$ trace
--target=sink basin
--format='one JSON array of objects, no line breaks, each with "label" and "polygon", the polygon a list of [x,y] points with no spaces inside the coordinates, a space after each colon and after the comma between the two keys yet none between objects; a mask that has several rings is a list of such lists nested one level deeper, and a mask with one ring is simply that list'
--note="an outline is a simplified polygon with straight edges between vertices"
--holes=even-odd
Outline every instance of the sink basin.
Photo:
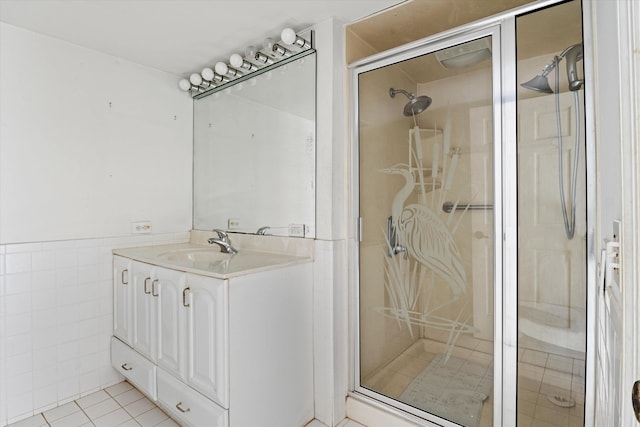
[{"label": "sink basin", "polygon": [[231,254],[223,253],[218,250],[206,248],[187,248],[185,249],[178,249],[158,254],[158,257],[167,261],[190,264],[213,263],[230,259],[232,255]]}]

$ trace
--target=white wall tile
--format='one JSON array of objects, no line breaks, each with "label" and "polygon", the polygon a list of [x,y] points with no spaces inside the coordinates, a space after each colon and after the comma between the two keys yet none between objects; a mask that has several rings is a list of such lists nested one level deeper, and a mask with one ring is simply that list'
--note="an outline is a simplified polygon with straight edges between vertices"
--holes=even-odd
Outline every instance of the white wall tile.
[{"label": "white wall tile", "polygon": [[[34,374],[40,370],[45,370],[51,373],[50,375],[57,380],[57,372],[55,368],[57,364],[56,351],[57,345],[55,344],[49,347],[43,347],[34,352],[33,360]],[[39,376],[43,373],[40,371]]]},{"label": "white wall tile", "polygon": [[31,261],[32,263],[32,271],[37,271],[50,270],[55,269],[56,265],[56,251],[42,251],[40,252],[33,252]]},{"label": "white wall tile", "polygon": [[32,325],[33,331],[50,330],[50,328],[55,327],[59,324],[58,317],[58,309],[55,303],[55,297],[53,300],[54,304],[53,307],[40,309],[38,310],[33,310],[32,315]]},{"label": "white wall tile", "polygon": [[78,272],[77,268],[60,268],[56,270],[56,285],[58,288],[62,288],[78,284]]},{"label": "white wall tile", "polygon": [[27,243],[9,244],[5,245],[5,253],[9,254],[12,253],[30,253],[40,251],[42,247],[42,243],[37,242],[35,243]]},{"label": "white wall tile", "polygon": [[24,294],[8,295],[5,296],[6,311],[5,312],[7,316],[11,316],[19,314],[28,313],[31,311],[31,293],[22,293]]},{"label": "white wall tile", "polygon": [[[33,378],[33,388],[36,389],[42,388],[53,385],[55,386],[58,380],[57,375],[56,369],[52,369],[50,365],[46,367],[37,369],[36,369],[34,365]],[[55,358],[54,361],[55,364]]]},{"label": "white wall tile", "polygon": [[7,274],[4,276],[5,282],[5,295],[10,295],[26,293],[30,293],[32,285],[30,272],[22,272],[24,273],[11,274]]},{"label": "white wall tile", "polygon": [[[7,376],[6,381],[7,388],[11,391],[9,394],[17,394],[19,395],[31,392],[33,388],[32,383],[32,372],[23,372],[25,373],[17,374],[13,373]],[[8,372],[11,372],[8,367]]]},{"label": "white wall tile", "polygon": [[60,331],[56,325],[51,327],[45,328],[34,329],[32,333],[33,339],[33,348],[35,352],[48,348],[55,347],[61,339],[59,339]]},{"label": "white wall tile", "polygon": [[35,411],[39,411],[52,405],[57,404],[57,385],[54,383],[49,385],[33,389],[33,407]]},{"label": "white wall tile", "polygon": [[38,271],[33,271],[31,274],[31,288],[33,292],[38,292],[41,290],[54,290],[56,286],[56,274],[55,270],[40,270]]},{"label": "white wall tile", "polygon": [[100,248],[97,246],[93,246],[89,247],[83,247],[78,249],[78,265],[83,266],[99,264],[101,259],[100,252]]},{"label": "white wall tile", "polygon": [[9,423],[23,418],[27,415],[33,415],[33,393],[30,391],[26,393],[14,393],[8,392],[7,399],[7,416]]},{"label": "white wall tile", "polygon": [[58,382],[57,387],[58,401],[73,400],[80,396],[80,390],[79,379],[76,372],[65,379]]},{"label": "white wall tile", "polygon": [[10,357],[25,353],[31,353],[32,349],[31,334],[23,334],[21,335],[15,335],[11,337],[6,338],[7,347],[6,352],[8,357]]},{"label": "white wall tile", "polygon": [[[7,337],[27,333],[31,333],[32,327],[31,313],[29,312],[13,314],[9,314],[5,308],[5,316],[6,314],[5,323],[6,333]],[[7,304],[5,297],[5,304]]]},{"label": "white wall tile", "polygon": [[31,272],[31,253],[9,253],[5,255],[5,274],[10,274],[26,272]]},{"label": "white wall tile", "polygon": [[57,302],[58,292],[54,289],[48,289],[46,290],[40,290],[36,291],[32,294],[31,299],[32,308],[33,312],[44,311],[57,308]]}]

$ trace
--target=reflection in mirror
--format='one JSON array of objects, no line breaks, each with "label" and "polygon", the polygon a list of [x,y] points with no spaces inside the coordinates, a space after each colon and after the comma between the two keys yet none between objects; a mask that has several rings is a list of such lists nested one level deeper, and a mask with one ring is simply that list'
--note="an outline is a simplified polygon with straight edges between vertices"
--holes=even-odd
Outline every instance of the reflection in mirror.
[{"label": "reflection in mirror", "polygon": [[235,232],[315,238],[315,52],[211,95],[194,101],[194,229],[207,230],[218,228]]}]

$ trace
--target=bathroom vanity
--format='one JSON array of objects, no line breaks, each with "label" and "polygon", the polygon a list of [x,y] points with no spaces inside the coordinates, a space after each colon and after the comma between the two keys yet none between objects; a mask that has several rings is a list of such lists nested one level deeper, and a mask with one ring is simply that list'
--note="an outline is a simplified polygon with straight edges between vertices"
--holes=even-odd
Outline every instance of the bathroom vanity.
[{"label": "bathroom vanity", "polygon": [[312,304],[311,257],[242,249],[235,255],[220,253],[218,247],[189,243],[115,250],[113,265],[114,289],[114,334],[111,345],[112,365],[128,380],[182,424],[188,426],[240,427],[303,426],[313,418]]}]

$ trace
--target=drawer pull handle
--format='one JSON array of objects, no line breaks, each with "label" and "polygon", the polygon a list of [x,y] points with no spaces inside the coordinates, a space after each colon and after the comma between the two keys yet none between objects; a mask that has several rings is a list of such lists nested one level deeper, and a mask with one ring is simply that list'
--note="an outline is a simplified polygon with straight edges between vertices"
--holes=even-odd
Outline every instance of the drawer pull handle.
[{"label": "drawer pull handle", "polygon": [[147,290],[147,285],[148,281],[152,278],[151,277],[147,277],[146,279],[145,277],[144,284],[144,293],[147,294],[151,294],[151,292]]},{"label": "drawer pull handle", "polygon": [[190,408],[183,409],[181,406],[182,404],[182,402],[178,402],[176,405],[176,408],[183,413],[185,413],[190,412]]},{"label": "drawer pull handle", "polygon": [[156,293],[155,287],[156,283],[160,280],[157,279],[152,282],[152,290],[151,292],[153,297],[158,297],[159,295],[160,294]]},{"label": "drawer pull handle", "polygon": [[183,291],[183,306],[188,307],[190,307],[190,304],[186,302],[187,296],[187,292],[190,291],[190,287],[186,287]]},{"label": "drawer pull handle", "polygon": [[128,269],[123,269],[121,273],[121,283],[125,285],[129,284],[128,283],[128,281],[125,281],[125,273],[128,273]]},{"label": "drawer pull handle", "polygon": [[124,371],[129,371],[133,369],[134,368],[128,367],[127,363],[125,363],[121,365],[122,369],[126,370]]}]

